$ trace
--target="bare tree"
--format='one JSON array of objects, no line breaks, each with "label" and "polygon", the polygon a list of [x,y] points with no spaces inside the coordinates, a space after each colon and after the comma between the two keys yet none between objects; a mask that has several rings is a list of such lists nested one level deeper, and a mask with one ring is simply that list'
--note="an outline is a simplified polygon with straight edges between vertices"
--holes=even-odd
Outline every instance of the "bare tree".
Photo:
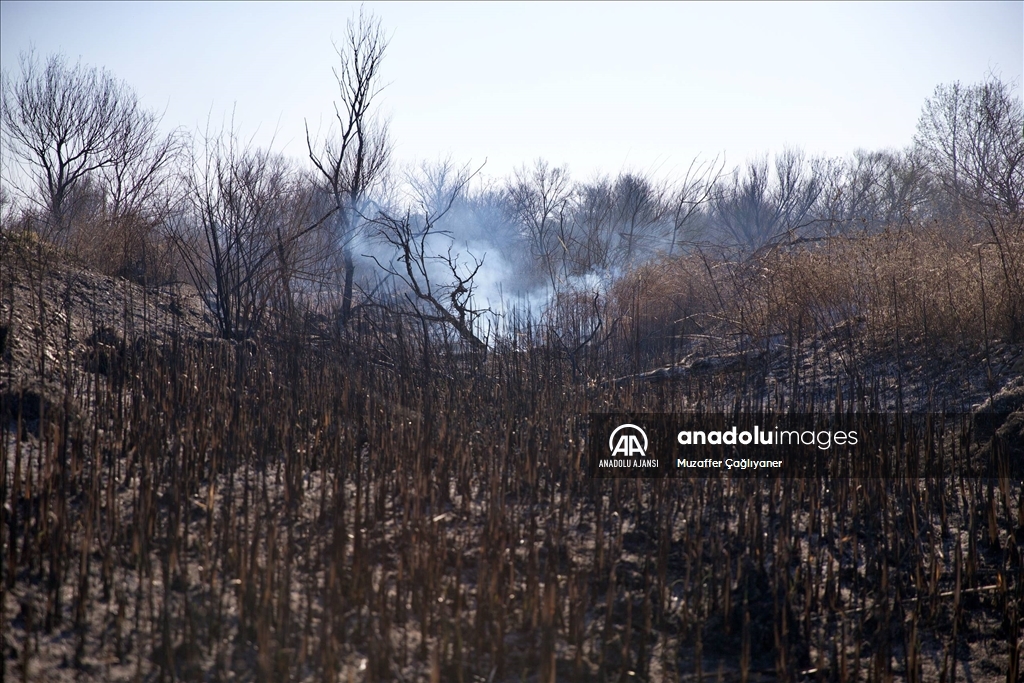
[{"label": "bare tree", "polygon": [[814,220],[813,210],[821,194],[822,186],[821,179],[815,164],[808,165],[800,151],[787,150],[776,156],[774,166],[770,169],[767,157],[749,161],[743,175],[738,168],[733,171],[731,182],[719,184],[713,200],[714,217],[719,227],[734,244],[744,250],[756,250],[776,240],[783,235],[804,227]]},{"label": "bare tree", "polygon": [[167,181],[181,145],[179,133],[162,134],[156,114],[141,107],[133,90],[107,72],[77,64],[70,66],[62,54],[51,55],[43,66],[33,53],[22,53],[19,77],[4,73],[2,119],[4,156],[14,159],[5,170],[27,181],[20,189],[21,198],[40,209],[45,236],[69,244],[84,261],[105,272],[144,281],[169,277],[173,268],[169,264],[167,244],[157,230],[168,212],[171,197]]},{"label": "bare tree", "polygon": [[[75,189],[93,173],[112,170],[114,179],[125,181],[129,173],[135,176],[136,183],[116,182],[116,197],[121,201],[139,190],[138,181],[153,176],[168,160],[171,143],[161,140],[157,132],[157,116],[140,106],[133,90],[106,71],[77,64],[70,66],[63,54],[53,54],[42,67],[33,52],[21,54],[19,77],[4,73],[2,79],[2,105],[0,109],[4,148],[22,162],[36,189],[25,194],[46,211],[49,226],[54,235],[65,233],[74,208]],[[150,162],[140,165],[144,157]]]},{"label": "bare tree", "polygon": [[634,173],[623,173],[616,181],[612,189],[613,213],[617,243],[616,265],[623,268],[629,268],[642,261],[644,256],[652,255],[655,247],[664,235],[661,229],[665,227],[664,220],[670,209],[665,202],[665,190],[644,176]]},{"label": "bare tree", "polygon": [[870,151],[856,150],[848,160],[830,159],[819,165],[818,174],[822,185],[819,215],[831,230],[846,231],[854,228],[872,231],[897,223],[907,223],[923,216],[926,211],[929,185],[925,163],[916,149]]},{"label": "bare tree", "polygon": [[516,170],[514,177],[506,190],[512,212],[522,226],[529,240],[534,259],[541,264],[553,289],[558,289],[565,269],[558,266],[570,252],[566,232],[572,228],[569,211],[572,188],[566,168],[552,167],[545,161],[538,159],[531,169],[521,168]]},{"label": "bare tree", "polygon": [[332,277],[330,259],[324,256],[330,253],[331,232],[324,224],[330,221],[333,209],[316,188],[307,178],[293,174],[287,184],[282,210],[275,212],[275,219],[270,226],[272,246],[275,254],[272,299],[272,303],[281,323],[295,324],[299,312],[317,307],[319,294],[330,285]]},{"label": "bare tree", "polygon": [[1004,296],[1008,312],[1010,339],[1017,340],[1024,336],[1021,312],[1024,308],[1024,269],[1018,245],[1024,225],[1024,103],[1012,94],[1010,85],[991,75],[985,82],[967,87],[957,83],[937,88],[933,97],[926,102],[916,138],[950,199],[955,218],[982,220],[997,250],[1003,275]]},{"label": "bare tree", "polygon": [[582,275],[592,272],[605,272],[610,268],[615,242],[614,201],[612,183],[604,177],[590,182],[580,184],[573,195],[573,234],[576,239],[570,275]]},{"label": "bare tree", "polygon": [[[179,189],[174,183],[176,167],[184,148],[184,138],[179,130],[164,135],[159,131],[157,118],[150,117],[136,121],[136,127],[119,130],[113,140],[114,152],[112,163],[98,170],[95,175],[103,195],[102,211],[94,225],[106,233],[100,247],[108,252],[107,261],[111,273],[143,282],[166,279],[174,276],[177,265],[173,255],[173,247],[163,231]],[[88,235],[81,235],[79,241],[88,240]]]},{"label": "bare tree", "polygon": [[952,202],[951,211],[956,216],[960,211],[960,202],[963,195],[962,176],[967,111],[969,107],[968,94],[959,82],[937,86],[933,97],[926,100],[918,127],[917,142],[927,153],[932,167],[937,171],[948,196]]},{"label": "bare tree", "polygon": [[1010,86],[991,76],[986,82],[966,87],[958,82],[937,87],[932,98],[927,100],[918,126],[917,142],[925,152],[951,201],[952,212],[958,216],[965,201],[974,209],[1017,215],[1024,205],[1024,106],[1019,98],[1013,96]]},{"label": "bare tree", "polygon": [[698,162],[698,157],[693,159],[682,179],[675,188],[670,197],[671,211],[671,237],[668,251],[669,255],[674,254],[677,247],[685,241],[687,237],[693,237],[693,226],[703,209],[710,201],[713,191],[721,176],[725,161],[716,156],[712,159]]},{"label": "bare tree", "polygon": [[483,265],[483,260],[470,255],[466,261],[454,249],[454,243],[449,232],[441,229],[439,224],[449,212],[473,176],[464,169],[453,177],[448,171],[437,174],[419,186],[418,214],[408,210],[400,215],[381,210],[372,222],[377,228],[379,237],[397,252],[392,262],[384,262],[376,256],[370,256],[383,271],[400,283],[410,312],[423,323],[439,323],[453,328],[462,339],[477,348],[486,348],[486,343],[477,335],[476,322],[490,309],[479,307],[474,299],[475,279]]},{"label": "bare tree", "polygon": [[600,281],[606,281],[616,270],[632,268],[661,251],[672,252],[684,238],[692,236],[701,208],[708,201],[721,169],[716,159],[706,163],[693,162],[681,184],[673,187],[636,173],[624,173],[613,179],[601,177],[585,183],[572,183],[564,169],[552,167],[542,160],[527,168],[520,168],[506,187],[506,204],[528,243],[533,259],[556,294],[589,280],[583,287],[589,291]]},{"label": "bare tree", "polygon": [[305,236],[318,228],[333,215],[333,210],[308,226],[296,227],[293,197],[294,186],[289,169],[283,158],[239,143],[234,132],[215,136],[208,133],[203,137],[201,148],[192,148],[191,167],[183,179],[185,198],[173,235],[189,275],[216,321],[221,335],[228,339],[247,339],[258,330],[281,278],[291,274],[295,266],[294,246]]},{"label": "bare tree", "polygon": [[361,9],[357,22],[348,21],[346,43],[335,48],[341,64],[334,71],[339,91],[339,99],[335,104],[335,128],[321,141],[313,140],[307,122],[306,131],[308,153],[324,189],[334,204],[333,226],[335,237],[342,254],[344,281],[340,314],[342,326],[347,324],[352,308],[355,267],[353,246],[362,216],[362,206],[368,192],[386,173],[391,151],[387,123],[372,116],[374,100],[381,90],[380,71],[387,44],[387,40],[379,20],[372,16],[365,16]]}]

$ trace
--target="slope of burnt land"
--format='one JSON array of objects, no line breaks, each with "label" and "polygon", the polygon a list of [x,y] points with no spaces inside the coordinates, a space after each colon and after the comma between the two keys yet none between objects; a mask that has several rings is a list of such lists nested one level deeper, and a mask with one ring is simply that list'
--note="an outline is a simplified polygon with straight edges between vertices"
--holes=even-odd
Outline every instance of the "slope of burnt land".
[{"label": "slope of burnt land", "polygon": [[[147,288],[121,278],[104,276],[75,263],[74,259],[59,249],[42,243],[30,235],[12,235],[0,233],[0,256],[5,264],[0,269],[0,359],[0,382],[5,393],[6,417],[13,418],[20,407],[36,419],[41,405],[59,401],[67,384],[80,384],[93,375],[107,378],[123,374],[127,361],[145,353],[147,349],[170,345],[177,339],[210,340],[215,338],[211,321],[195,289],[183,284]],[[30,397],[23,408],[18,402],[22,393]]]},{"label": "slope of burnt land", "polygon": [[997,339],[965,348],[937,348],[905,339],[861,348],[840,331],[792,344],[727,339],[680,342],[679,363],[626,373],[609,358],[602,376],[586,377],[566,354],[542,348],[455,354],[440,344],[425,349],[408,330],[367,323],[346,339],[270,336],[244,343],[218,341],[198,295],[184,286],[150,289],[83,270],[58,253],[4,237],[0,289],[3,471],[2,548],[3,675],[13,680],[365,680],[369,681],[656,680],[1012,681],[1020,670],[1024,503],[1020,482],[1007,477],[876,480],[751,479],[591,480],[583,472],[586,437],[579,420],[589,412],[655,412],[710,408],[861,405],[869,410],[996,412],[1006,420],[929,444],[952,457],[1020,456],[1024,411],[1020,346]]}]

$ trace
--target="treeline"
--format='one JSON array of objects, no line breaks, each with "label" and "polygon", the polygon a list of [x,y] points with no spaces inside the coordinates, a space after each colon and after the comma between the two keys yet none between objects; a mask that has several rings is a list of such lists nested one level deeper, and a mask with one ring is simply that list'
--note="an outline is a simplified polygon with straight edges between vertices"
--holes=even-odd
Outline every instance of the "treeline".
[{"label": "treeline", "polygon": [[401,173],[389,162],[393,145],[385,122],[374,114],[386,39],[378,21],[361,15],[338,50],[336,118],[326,136],[306,135],[308,158],[303,163],[244,142],[234,129],[164,132],[158,116],[140,103],[134,89],[105,70],[68,62],[64,55],[22,55],[19,73],[3,74],[3,230],[31,232],[70,251],[90,267],[150,285],[188,279],[202,295],[223,337],[241,339],[312,313],[330,318],[342,332],[361,311],[381,306],[424,325],[441,326],[476,346],[502,328],[491,313],[507,313],[517,300],[536,312],[566,299],[598,302],[620,277],[656,260],[706,253],[730,263],[840,235],[873,234],[897,226],[908,228],[939,222],[999,244],[1020,233],[1024,182],[1024,111],[1010,84],[993,77],[974,85],[943,85],[924,104],[916,138],[905,150],[859,151],[847,158],[809,157],[796,148],[760,157],[728,170],[720,159],[695,160],[683,177],[662,181],[634,171],[583,180],[572,178],[568,170],[539,160],[500,181],[482,182],[476,172],[448,161]]}]

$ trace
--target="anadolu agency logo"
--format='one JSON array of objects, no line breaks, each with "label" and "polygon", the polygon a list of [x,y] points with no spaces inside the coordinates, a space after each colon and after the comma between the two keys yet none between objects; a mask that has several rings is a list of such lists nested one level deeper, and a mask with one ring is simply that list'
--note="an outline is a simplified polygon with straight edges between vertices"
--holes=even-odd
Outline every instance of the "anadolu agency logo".
[{"label": "anadolu agency logo", "polygon": [[[645,457],[649,443],[645,430],[633,424],[623,424],[613,430],[609,439],[609,447],[612,457],[619,455],[630,457],[636,455]],[[643,446],[640,445],[640,437],[643,441]]]},{"label": "anadolu agency logo", "polygon": [[609,437],[608,446],[610,457],[599,459],[598,468],[605,469],[624,469],[647,468],[656,470],[659,466],[658,460],[647,457],[649,442],[646,432],[640,427],[634,424],[629,423],[620,425],[613,429]]}]

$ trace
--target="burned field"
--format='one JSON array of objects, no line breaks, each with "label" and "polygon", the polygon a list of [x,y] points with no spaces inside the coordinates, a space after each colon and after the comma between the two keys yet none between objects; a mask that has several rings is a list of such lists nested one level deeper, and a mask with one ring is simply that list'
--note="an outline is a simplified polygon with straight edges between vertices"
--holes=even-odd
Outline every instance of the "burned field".
[{"label": "burned field", "polygon": [[[657,290],[679,272],[649,272],[619,292],[622,314],[609,313],[608,334],[576,346],[541,323],[517,323],[509,337],[478,349],[379,309],[364,310],[343,335],[311,316],[245,342],[218,341],[199,304],[182,289],[149,289],[75,267],[40,246],[3,237],[2,550],[3,673],[6,680],[500,681],[611,680],[1015,681],[1020,671],[1024,499],[1012,466],[1024,458],[1020,346],[970,323],[970,301],[947,297],[952,314],[936,304],[927,336],[894,279],[846,328],[798,316],[798,296],[770,309],[794,325],[756,319],[756,301],[741,297],[738,272],[704,284],[706,294],[735,286],[729,305],[748,306],[746,337],[710,325],[661,334]],[[793,404],[803,410],[958,411],[963,419],[901,449],[931,449],[963,465],[942,477],[851,479],[765,478],[591,479],[586,469],[587,413],[782,410]],[[706,307],[704,321],[741,317],[701,302],[696,260],[688,297],[674,306]],[[797,292],[801,267],[820,254],[786,260],[793,272],[776,276]],[[987,304],[976,308],[995,329],[1002,313],[992,283]],[[966,318],[944,338],[937,322],[955,313]],[[983,429],[978,412],[1004,416]],[[901,329],[885,321],[903,314]]]},{"label": "burned field", "polygon": [[[723,27],[696,17],[638,21],[673,33],[663,42],[623,22],[667,6],[626,8],[605,34],[559,8],[567,47],[536,7],[483,8],[450,40],[424,26],[437,12],[388,7],[414,28],[395,32],[362,6],[341,29],[335,5],[196,9],[219,18],[177,21],[194,7],[140,9],[107,21],[121,7],[88,7],[89,22],[64,22],[112,58],[129,55],[143,91],[83,58],[26,49],[0,82],[0,681],[504,682],[719,681],[1014,683],[1024,680],[1024,101],[992,60],[982,81],[936,85],[905,148],[863,149],[880,120],[907,107],[893,100],[893,59],[822,45],[802,87],[780,42],[803,45],[816,32],[787,19],[783,30],[723,7]],[[203,107],[206,126],[169,121],[143,101],[157,83],[165,112],[204,93],[273,105],[238,117]],[[5,47],[13,47],[38,13],[46,43],[63,31],[50,8],[4,6]],[[475,163],[409,157],[460,138],[471,142]],[[216,44],[245,35],[237,48],[185,52],[198,21],[217,28]],[[478,161],[542,149],[559,158],[491,171]],[[779,111],[813,142],[814,154],[770,133]],[[674,23],[715,43],[684,60]],[[928,7],[898,48],[938,37]],[[1007,5],[971,45],[1002,45]],[[406,127],[390,125],[391,96],[410,84]],[[572,158],[619,165],[619,172],[569,173]],[[880,73],[862,80],[837,69],[847,57]],[[841,24],[894,35],[890,20],[848,20]],[[319,31],[332,63],[279,45],[313,49]],[[402,42],[395,79],[384,70],[391,40]],[[691,143],[722,150],[677,166]],[[690,67],[710,58],[724,69],[696,81]],[[111,50],[110,36],[131,39],[142,50]],[[508,54],[487,54],[504,34],[515,41]],[[945,41],[933,47],[944,65],[956,51]],[[729,168],[724,152],[754,155]],[[828,105],[829,82],[848,103]],[[819,35],[836,33],[826,9]],[[202,60],[174,68],[175,53]],[[283,20],[306,13],[299,33]],[[195,77],[220,74],[209,91]],[[667,46],[672,58],[642,56]]]}]

